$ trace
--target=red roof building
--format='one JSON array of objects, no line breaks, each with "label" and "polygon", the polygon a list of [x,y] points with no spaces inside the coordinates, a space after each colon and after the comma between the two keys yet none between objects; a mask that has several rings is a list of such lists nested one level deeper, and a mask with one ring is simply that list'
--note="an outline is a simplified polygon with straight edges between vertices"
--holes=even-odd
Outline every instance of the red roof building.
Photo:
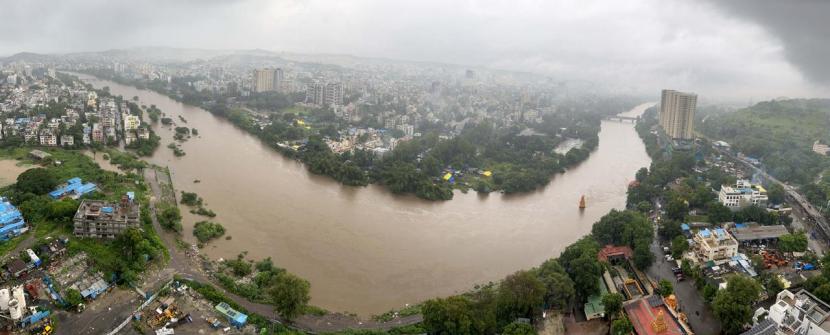
[{"label": "red roof building", "polygon": [[635,334],[640,335],[683,335],[690,334],[690,330],[682,324],[668,307],[664,303],[661,297],[657,295],[653,295],[648,297],[632,301],[624,305],[624,310],[632,324]]},{"label": "red roof building", "polygon": [[616,258],[628,259],[632,257],[633,253],[630,247],[626,246],[619,246],[607,245],[602,249],[600,250],[597,257],[600,261],[607,262],[611,259]]}]

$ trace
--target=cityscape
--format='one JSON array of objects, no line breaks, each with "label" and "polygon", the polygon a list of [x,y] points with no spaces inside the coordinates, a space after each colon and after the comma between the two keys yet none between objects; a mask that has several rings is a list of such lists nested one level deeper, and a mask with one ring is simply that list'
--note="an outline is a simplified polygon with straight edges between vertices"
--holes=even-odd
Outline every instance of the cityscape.
[{"label": "cityscape", "polygon": [[[511,6],[476,1],[446,6],[428,1],[417,4],[277,4],[246,0],[235,3],[152,2],[155,9],[100,8],[86,0],[69,0],[65,13],[24,3],[11,5],[0,50],[0,332],[11,334],[615,334],[830,335],[830,103],[827,68],[814,65],[830,52],[790,41],[795,38],[826,46],[828,25],[814,14],[829,10],[828,4],[758,2],[755,9],[707,1],[662,8],[653,0],[638,0],[629,4],[517,3]],[[20,31],[27,17],[46,12],[65,29],[66,40],[52,38],[43,26]],[[120,19],[89,28],[69,15],[94,9]],[[571,27],[581,43],[558,32]],[[645,23],[617,13],[642,13]],[[787,15],[804,18],[797,25]]]}]

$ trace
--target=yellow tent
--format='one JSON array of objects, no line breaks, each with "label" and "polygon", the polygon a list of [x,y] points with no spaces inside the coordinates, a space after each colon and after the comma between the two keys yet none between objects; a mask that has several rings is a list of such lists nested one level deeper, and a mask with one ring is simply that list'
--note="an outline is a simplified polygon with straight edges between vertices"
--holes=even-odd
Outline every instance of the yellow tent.
[{"label": "yellow tent", "polygon": [[297,120],[296,122],[298,126],[302,126],[306,124],[305,123],[303,120]]},{"label": "yellow tent", "polygon": [[492,176],[492,172],[488,170],[489,171],[485,171],[480,174],[484,176],[486,177],[488,177]]},{"label": "yellow tent", "polygon": [[452,178],[452,173],[447,173],[443,176],[443,180],[447,181],[451,179],[449,178]]}]

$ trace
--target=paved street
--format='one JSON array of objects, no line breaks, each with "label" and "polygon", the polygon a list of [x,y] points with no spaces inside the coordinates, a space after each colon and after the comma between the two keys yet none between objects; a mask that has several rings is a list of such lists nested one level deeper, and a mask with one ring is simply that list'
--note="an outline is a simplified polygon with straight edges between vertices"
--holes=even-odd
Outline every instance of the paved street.
[{"label": "paved street", "polygon": [[694,286],[693,282],[689,280],[685,280],[681,282],[677,282],[671,270],[677,263],[665,261],[664,254],[660,246],[655,240],[651,247],[652,251],[656,258],[654,263],[648,270],[647,274],[654,280],[667,279],[671,281],[674,286],[675,294],[678,299],[680,310],[686,314],[688,318],[688,322],[694,332],[701,335],[720,334],[720,322],[714,316],[711,311],[705,304],[703,297]]}]

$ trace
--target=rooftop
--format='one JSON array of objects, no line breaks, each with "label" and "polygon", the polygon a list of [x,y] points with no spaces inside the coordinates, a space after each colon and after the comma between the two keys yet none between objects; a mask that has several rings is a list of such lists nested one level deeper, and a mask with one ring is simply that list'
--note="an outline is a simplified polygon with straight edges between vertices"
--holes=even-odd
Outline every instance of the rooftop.
[{"label": "rooftop", "polygon": [[658,295],[653,295],[648,297],[639,299],[628,303],[623,307],[634,328],[635,333],[639,335],[655,335],[660,334],[664,335],[677,334],[686,334],[678,320],[677,321]]},{"label": "rooftop", "polygon": [[751,226],[737,227],[731,230],[736,240],[743,242],[744,241],[779,238],[780,236],[788,233],[786,227],[782,225],[761,226],[759,225],[749,225]]}]

